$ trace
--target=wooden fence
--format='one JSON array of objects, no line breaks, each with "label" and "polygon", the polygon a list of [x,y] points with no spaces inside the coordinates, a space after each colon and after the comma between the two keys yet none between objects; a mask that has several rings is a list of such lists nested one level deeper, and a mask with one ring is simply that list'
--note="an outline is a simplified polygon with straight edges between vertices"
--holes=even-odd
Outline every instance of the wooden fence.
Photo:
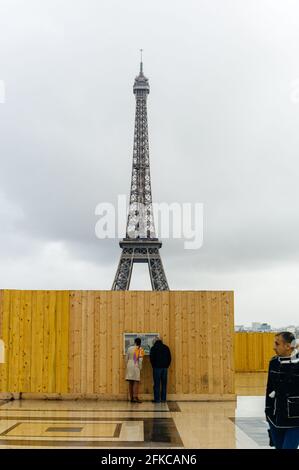
[{"label": "wooden fence", "polygon": [[273,346],[275,333],[264,333],[254,332],[256,333],[237,332],[235,335],[235,346],[234,350],[235,366],[235,372],[258,372],[267,371],[268,369],[269,360],[274,356]]},{"label": "wooden fence", "polygon": [[[173,359],[169,372],[169,398],[182,399],[234,399],[234,369],[233,346],[234,329],[233,306],[233,292],[221,291],[175,291],[163,292],[141,291],[33,291],[5,290],[0,292],[0,336],[5,342],[5,363],[0,365],[0,393],[21,393],[25,396],[46,396],[122,398],[127,397],[127,385],[125,379],[125,361],[123,353],[123,332],[158,332],[170,347]],[[149,358],[145,357],[140,392],[146,398],[152,395],[152,379]]]}]

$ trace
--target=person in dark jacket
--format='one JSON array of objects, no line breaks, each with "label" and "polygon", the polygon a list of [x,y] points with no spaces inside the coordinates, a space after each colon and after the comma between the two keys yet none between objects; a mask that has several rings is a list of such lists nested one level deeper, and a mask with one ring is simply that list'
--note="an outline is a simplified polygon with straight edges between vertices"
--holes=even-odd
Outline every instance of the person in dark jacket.
[{"label": "person in dark jacket", "polygon": [[169,347],[162,342],[161,338],[158,337],[155,342],[150,351],[150,361],[153,369],[154,391],[154,398],[153,402],[157,403],[162,402],[166,402],[167,385],[167,381],[168,369],[170,365],[171,361],[171,355]]},{"label": "person in dark jacket", "polygon": [[275,336],[274,347],[276,354],[270,361],[269,365],[267,386],[266,393],[266,399],[265,414],[270,427],[270,434],[271,440],[277,449],[296,449],[299,444],[299,351],[295,348],[296,342],[294,335],[289,332],[281,332]]}]

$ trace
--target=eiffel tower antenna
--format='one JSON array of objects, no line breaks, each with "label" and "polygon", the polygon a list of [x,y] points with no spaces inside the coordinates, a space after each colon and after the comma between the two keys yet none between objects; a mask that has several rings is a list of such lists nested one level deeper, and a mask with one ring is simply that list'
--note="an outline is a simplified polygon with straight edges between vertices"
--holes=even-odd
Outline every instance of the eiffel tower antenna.
[{"label": "eiffel tower antenna", "polygon": [[143,75],[143,64],[142,57],[143,49],[140,49],[140,74]]},{"label": "eiffel tower antenna", "polygon": [[150,91],[149,82],[147,78],[143,75],[142,49],[140,49],[140,70],[139,74],[135,79],[133,90],[136,100],[136,106],[132,171],[129,208],[126,231],[126,237],[119,243],[122,251],[117,270],[111,290],[129,290],[130,282],[134,263],[147,263],[148,265],[152,289],[161,291],[169,289],[168,283],[165,274],[159,250],[163,244],[156,238],[152,204],[149,152],[147,112],[147,97]]}]

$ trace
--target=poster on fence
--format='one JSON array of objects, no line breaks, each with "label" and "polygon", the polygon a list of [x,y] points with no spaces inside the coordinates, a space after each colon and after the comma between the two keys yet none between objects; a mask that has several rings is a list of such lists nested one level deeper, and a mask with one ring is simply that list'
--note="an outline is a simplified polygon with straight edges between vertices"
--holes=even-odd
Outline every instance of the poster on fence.
[{"label": "poster on fence", "polygon": [[129,347],[134,345],[134,341],[138,336],[141,340],[141,347],[144,349],[145,355],[149,355],[151,347],[152,347],[154,341],[159,335],[159,333],[124,333],[123,337],[124,339],[124,349],[123,354],[126,354]]}]

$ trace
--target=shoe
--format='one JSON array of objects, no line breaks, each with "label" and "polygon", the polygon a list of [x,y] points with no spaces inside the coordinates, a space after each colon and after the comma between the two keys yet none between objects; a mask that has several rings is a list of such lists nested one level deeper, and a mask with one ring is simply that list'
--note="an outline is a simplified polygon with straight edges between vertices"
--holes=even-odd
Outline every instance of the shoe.
[{"label": "shoe", "polygon": [[158,400],[153,400],[150,402],[155,403],[160,403],[160,401]]},{"label": "shoe", "polygon": [[142,402],[139,398],[135,398],[135,402],[139,403],[143,403]]},{"label": "shoe", "polygon": [[131,399],[130,401],[131,403],[135,403],[137,401],[135,399]]}]

